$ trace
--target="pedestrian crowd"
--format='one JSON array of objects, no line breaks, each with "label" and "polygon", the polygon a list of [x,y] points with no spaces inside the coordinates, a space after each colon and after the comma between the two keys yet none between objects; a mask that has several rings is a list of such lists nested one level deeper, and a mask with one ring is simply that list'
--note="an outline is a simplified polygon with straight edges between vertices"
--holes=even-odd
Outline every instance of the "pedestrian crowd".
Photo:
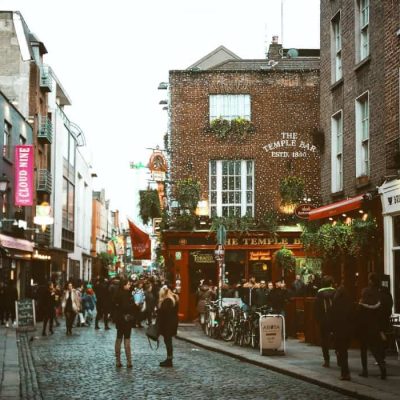
[{"label": "pedestrian crowd", "polygon": [[[288,289],[283,279],[275,282],[257,281],[254,277],[235,285],[222,285],[222,298],[240,298],[242,304],[241,308],[245,311],[266,306],[268,313],[285,316],[285,309],[287,304],[292,296],[308,296],[315,297],[314,308],[314,316],[319,328],[323,362],[322,367],[330,368],[330,355],[329,349],[334,348],[337,358],[337,363],[341,370],[340,380],[351,380],[348,362],[348,350],[353,340],[358,340],[360,347],[361,369],[360,377],[368,377],[367,356],[368,349],[372,354],[379,368],[381,379],[386,379],[387,375],[385,359],[385,349],[388,345],[385,333],[390,331],[390,317],[392,313],[393,300],[389,290],[381,285],[376,273],[369,273],[369,285],[362,290],[360,300],[355,304],[345,287],[343,283],[336,287],[331,276],[320,277],[312,275],[305,285],[300,275],[296,275],[295,279]],[[217,299],[217,290],[212,281],[201,280],[197,292],[197,310],[199,314],[199,322],[204,327],[205,322],[206,304]]]},{"label": "pedestrian crowd", "polygon": [[54,335],[54,325],[59,326],[58,317],[64,315],[65,319],[66,335],[70,336],[74,327],[90,327],[94,321],[94,330],[102,329],[99,322],[103,322],[105,330],[110,330],[110,322],[115,323],[117,334],[115,346],[116,367],[121,368],[121,348],[123,342],[128,368],[132,368],[131,344],[130,340],[132,328],[142,328],[145,322],[149,327],[155,321],[159,334],[163,336],[167,352],[167,359],[159,363],[161,367],[172,367],[173,351],[172,338],[177,334],[178,318],[178,295],[172,291],[167,282],[154,275],[150,276],[145,275],[139,279],[114,278],[110,280],[103,278],[96,279],[95,283],[79,281],[75,283],[69,281],[65,286],[64,290],[53,282],[49,282],[46,286],[38,288],[36,298],[39,318],[43,320],[42,336]]}]

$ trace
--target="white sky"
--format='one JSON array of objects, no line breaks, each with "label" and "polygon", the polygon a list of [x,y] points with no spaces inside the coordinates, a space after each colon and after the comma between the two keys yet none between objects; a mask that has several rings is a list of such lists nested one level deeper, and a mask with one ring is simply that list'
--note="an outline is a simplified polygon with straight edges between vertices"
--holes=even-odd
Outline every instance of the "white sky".
[{"label": "white sky", "polygon": [[[157,146],[163,147],[163,138],[167,125],[166,113],[158,103],[166,96],[166,92],[157,90],[159,82],[168,81],[168,71],[172,69],[184,69],[222,44],[242,58],[264,58],[266,44],[271,42],[272,35],[278,35],[281,43],[281,0],[55,0],[0,0],[0,10],[21,11],[28,26],[44,43],[48,51],[45,62],[51,66],[72,100],[72,106],[65,109],[69,118],[83,129],[92,157],[92,164],[98,175],[94,183],[96,190],[104,187],[112,209],[119,209],[122,216],[129,215],[135,218],[136,188],[146,185],[137,178],[142,175],[129,168],[130,161],[147,163],[151,150],[145,149]],[[298,48],[319,48],[319,0],[283,0],[284,7],[283,30],[283,46]]]}]

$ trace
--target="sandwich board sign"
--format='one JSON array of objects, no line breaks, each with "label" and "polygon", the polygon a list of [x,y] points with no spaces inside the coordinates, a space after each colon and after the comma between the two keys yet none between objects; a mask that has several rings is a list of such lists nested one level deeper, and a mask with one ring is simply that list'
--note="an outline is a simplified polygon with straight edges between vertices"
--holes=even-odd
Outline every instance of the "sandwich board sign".
[{"label": "sandwich board sign", "polygon": [[260,318],[260,355],[285,355],[285,324],[284,317],[281,315],[270,314],[272,315],[262,315]]},{"label": "sandwich board sign", "polygon": [[35,330],[36,321],[35,308],[34,300],[30,299],[22,299],[15,302],[16,311],[16,315],[17,329],[22,330]]}]

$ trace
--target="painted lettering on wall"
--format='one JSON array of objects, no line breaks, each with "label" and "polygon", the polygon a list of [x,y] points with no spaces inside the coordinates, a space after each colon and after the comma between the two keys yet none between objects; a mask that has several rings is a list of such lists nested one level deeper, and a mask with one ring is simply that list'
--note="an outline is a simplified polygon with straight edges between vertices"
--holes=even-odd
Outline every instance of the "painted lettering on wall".
[{"label": "painted lettering on wall", "polygon": [[314,145],[299,139],[297,132],[281,132],[278,140],[268,143],[262,148],[273,157],[276,158],[306,158],[308,153],[316,153],[318,148]]}]

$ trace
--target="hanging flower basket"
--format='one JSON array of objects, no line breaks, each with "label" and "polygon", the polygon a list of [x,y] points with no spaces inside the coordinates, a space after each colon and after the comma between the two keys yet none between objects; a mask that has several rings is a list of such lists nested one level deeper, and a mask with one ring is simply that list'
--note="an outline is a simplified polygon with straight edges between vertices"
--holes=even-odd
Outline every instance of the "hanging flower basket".
[{"label": "hanging flower basket", "polygon": [[285,272],[294,271],[296,266],[296,260],[292,251],[284,247],[283,247],[274,254],[276,265],[280,268]]},{"label": "hanging flower basket", "polygon": [[304,197],[304,182],[301,178],[294,176],[289,176],[281,180],[280,185],[280,192],[282,203],[282,205],[291,205],[298,204],[300,200]]}]

